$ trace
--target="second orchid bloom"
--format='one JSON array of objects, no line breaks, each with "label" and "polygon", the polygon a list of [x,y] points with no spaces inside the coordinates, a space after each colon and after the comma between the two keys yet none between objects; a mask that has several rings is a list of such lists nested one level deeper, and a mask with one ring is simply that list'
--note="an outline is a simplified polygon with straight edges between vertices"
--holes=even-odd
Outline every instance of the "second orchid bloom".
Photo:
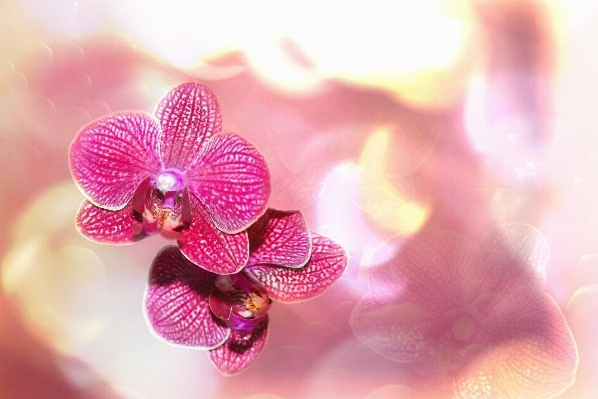
[{"label": "second orchid bloom", "polygon": [[146,317],[156,334],[169,343],[209,350],[209,358],[223,374],[234,374],[244,369],[254,361],[264,346],[268,329],[268,311],[273,301],[294,302],[310,299],[320,294],[340,278],[347,265],[347,254],[336,242],[315,233],[310,233],[301,212],[284,212],[270,209],[248,230],[250,247],[249,261],[239,273],[228,275],[217,275],[198,267],[186,259],[175,246],[166,247],[156,257],[151,268],[145,298]]}]

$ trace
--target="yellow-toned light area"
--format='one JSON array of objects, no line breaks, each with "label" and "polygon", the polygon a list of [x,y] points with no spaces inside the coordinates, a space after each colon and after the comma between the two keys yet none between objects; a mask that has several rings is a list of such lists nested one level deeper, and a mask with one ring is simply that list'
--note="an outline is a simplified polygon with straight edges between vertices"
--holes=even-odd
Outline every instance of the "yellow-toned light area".
[{"label": "yellow-toned light area", "polygon": [[361,3],[347,5],[327,4],[315,15],[311,15],[311,24],[305,24],[301,18],[290,20],[289,29],[299,45],[314,62],[322,76],[340,78],[357,84],[379,88],[389,91],[401,100],[415,106],[428,108],[449,104],[464,89],[463,75],[477,62],[472,34],[474,30],[474,21],[469,4],[464,2],[427,1],[423,2],[398,2],[377,4]]},{"label": "yellow-toned light area", "polygon": [[33,332],[62,352],[69,354],[101,333],[108,320],[104,308],[107,304],[107,283],[104,268],[99,258],[90,250],[77,245],[76,241],[81,240],[74,228],[74,219],[81,200],[78,191],[69,183],[68,186],[60,186],[41,196],[22,216],[16,226],[15,244],[2,261],[2,288],[10,296],[17,299],[27,315],[27,320]]},{"label": "yellow-toned light area", "polygon": [[275,3],[241,3],[229,4],[202,2],[158,2],[149,7],[143,2],[126,2],[123,7],[117,6],[119,18],[123,29],[131,33],[135,39],[176,67],[197,70],[206,80],[222,78],[241,71],[238,67],[216,67],[209,64],[215,57],[232,52],[243,51],[263,79],[279,88],[296,92],[312,90],[319,81],[317,75],[294,62],[286,55],[283,39],[294,32],[286,30],[294,18],[305,18],[315,14],[313,9],[302,7],[299,13],[288,10],[294,6],[286,4],[282,6]]},{"label": "yellow-toned light area", "polygon": [[360,207],[367,213],[374,222],[383,228],[397,234],[410,235],[418,231],[429,217],[432,205],[419,201],[410,200],[405,193],[388,179],[388,164],[395,161],[389,158],[389,144],[391,131],[387,128],[383,127],[373,132],[366,143],[359,159],[359,167],[361,174]]},{"label": "yellow-toned light area", "polygon": [[174,65],[180,68],[189,68],[194,67],[201,63],[203,57],[239,48],[239,33],[247,31],[243,27],[244,18],[243,13],[229,12],[238,6],[229,5],[222,7],[212,3],[182,2],[154,2],[150,5],[145,2],[130,1],[114,4],[114,12],[119,18],[123,29],[129,32],[141,43]]},{"label": "yellow-toned light area", "polygon": [[558,358],[548,352],[558,353],[558,348],[553,347],[554,343],[546,342],[544,347],[531,343],[530,339],[521,338],[505,343],[490,349],[469,363],[462,376],[454,381],[454,398],[486,397],[491,398],[510,398],[529,397],[532,391],[537,398],[548,397],[554,397],[555,387],[566,387],[566,382],[574,382],[575,368],[568,367],[571,360]]},{"label": "yellow-toned light area", "polygon": [[[206,63],[215,57],[233,51],[242,51],[261,78],[275,88],[295,93],[314,90],[325,79],[340,79],[353,83],[386,90],[401,100],[417,107],[432,108],[449,104],[463,92],[467,79],[463,78],[479,60],[479,40],[474,40],[476,25],[469,2],[426,1],[422,2],[364,3],[325,3],[316,5],[303,3],[251,3],[157,2],[150,7],[144,2],[125,2],[114,10],[123,28],[142,44],[177,67],[201,71],[209,68]],[[216,78],[219,72],[211,70]]]},{"label": "yellow-toned light area", "polygon": [[[101,263],[95,254],[87,249],[74,246],[65,247],[52,251],[48,241],[40,237],[15,248],[8,254],[3,263],[2,281],[4,290],[9,294],[17,296],[36,332],[41,333],[44,339],[49,339],[55,347],[65,353],[71,353],[73,348],[83,344],[97,336],[103,329],[107,321],[101,311],[101,305],[105,304],[105,294],[106,282]],[[85,299],[85,305],[81,306],[81,299]]]}]

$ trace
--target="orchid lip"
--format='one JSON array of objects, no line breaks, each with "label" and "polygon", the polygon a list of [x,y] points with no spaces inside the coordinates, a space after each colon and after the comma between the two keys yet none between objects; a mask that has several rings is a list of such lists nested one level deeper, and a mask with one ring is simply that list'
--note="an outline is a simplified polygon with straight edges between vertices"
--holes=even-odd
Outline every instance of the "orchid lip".
[{"label": "orchid lip", "polygon": [[239,335],[244,336],[252,332],[255,327],[266,317],[267,312],[270,308],[271,302],[261,284],[252,280],[242,273],[234,275],[217,276],[215,283],[216,287],[212,291],[209,296],[209,305],[213,314],[224,322],[231,329],[237,332]]}]

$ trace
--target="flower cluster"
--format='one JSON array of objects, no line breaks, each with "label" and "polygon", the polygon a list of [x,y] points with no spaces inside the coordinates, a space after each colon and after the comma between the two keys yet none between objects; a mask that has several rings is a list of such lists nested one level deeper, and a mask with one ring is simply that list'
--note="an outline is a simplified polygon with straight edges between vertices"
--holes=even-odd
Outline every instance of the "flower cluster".
[{"label": "flower cluster", "polygon": [[265,160],[251,144],[238,135],[222,133],[220,108],[214,95],[205,85],[185,83],[170,91],[159,103],[153,115],[136,111],[113,113],[82,127],[69,148],[69,164],[72,176],[86,198],[77,215],[77,227],[84,236],[96,242],[112,244],[128,244],[157,233],[176,240],[178,245],[164,248],[158,253],[151,267],[145,299],[146,316],[151,327],[160,337],[173,344],[209,349],[210,358],[223,374],[233,374],[247,367],[259,354],[267,337],[268,313],[272,301],[293,302],[308,299],[318,295],[340,278],[347,264],[347,257],[343,249],[331,240],[310,231],[301,212],[285,212],[267,208],[270,195],[270,176]]}]

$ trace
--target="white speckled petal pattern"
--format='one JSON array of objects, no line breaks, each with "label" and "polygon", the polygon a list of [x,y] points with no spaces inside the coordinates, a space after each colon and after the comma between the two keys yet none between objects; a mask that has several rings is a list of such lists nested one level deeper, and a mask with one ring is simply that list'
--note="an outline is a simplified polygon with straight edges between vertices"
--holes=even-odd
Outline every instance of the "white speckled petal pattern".
[{"label": "white speckled petal pattern", "polygon": [[81,234],[87,238],[98,243],[113,244],[126,244],[133,243],[136,238],[133,229],[133,225],[139,222],[135,219],[131,203],[130,203],[122,209],[117,211],[112,211],[97,207],[90,202],[86,200],[81,206],[78,212],[76,220],[77,227]]},{"label": "white speckled petal pattern", "polygon": [[270,298],[276,301],[287,302],[297,302],[312,298],[321,294],[341,277],[347,265],[348,259],[346,254],[342,247],[330,239],[312,232],[312,250],[310,260],[303,268],[289,268],[264,265],[249,266],[243,271],[255,278],[263,284]]},{"label": "white speckled petal pattern", "polygon": [[249,265],[264,264],[296,268],[304,266],[310,258],[311,250],[311,236],[306,222],[300,211],[290,212],[268,209],[262,217],[248,229],[248,233],[250,244],[250,254]]},{"label": "white speckled petal pattern", "polygon": [[145,295],[145,308],[147,318],[155,333],[170,343],[207,349],[219,346],[229,337],[230,330],[214,317],[211,312],[208,303],[209,293],[215,286],[216,275],[205,270],[192,263],[184,257],[177,247],[169,246],[162,249],[153,261],[150,271],[147,289]]},{"label": "white speckled petal pattern", "polygon": [[166,169],[174,168],[182,172],[195,162],[203,146],[212,134],[220,132],[221,128],[221,114],[217,99],[209,88],[203,85],[191,82],[187,82],[178,86],[166,94],[156,108],[155,113],[160,122],[163,132],[160,142],[160,156]]},{"label": "white speckled petal pattern", "polygon": [[265,161],[259,152],[248,142],[236,134],[216,134],[206,144],[196,163],[187,170],[188,187],[190,192],[200,199],[214,223],[221,230],[228,233],[235,233],[246,229],[264,213],[267,207],[270,195],[270,175]]},{"label": "white speckled petal pattern", "polygon": [[238,272],[246,265],[249,254],[249,242],[245,231],[233,234],[224,233],[214,227],[201,203],[196,199],[194,195],[190,195],[192,211],[192,219],[190,225],[183,231],[183,235],[178,241],[179,246],[186,257],[201,267],[216,274],[230,274]]},{"label": "white speckled petal pattern", "polygon": [[97,206],[111,210],[122,209],[131,199],[136,188],[145,177],[154,175],[160,171],[162,166],[158,153],[158,139],[160,135],[160,124],[152,115],[141,112],[124,112],[110,114],[83,127],[74,138],[69,151],[69,164],[72,176],[77,184],[90,201]]}]

